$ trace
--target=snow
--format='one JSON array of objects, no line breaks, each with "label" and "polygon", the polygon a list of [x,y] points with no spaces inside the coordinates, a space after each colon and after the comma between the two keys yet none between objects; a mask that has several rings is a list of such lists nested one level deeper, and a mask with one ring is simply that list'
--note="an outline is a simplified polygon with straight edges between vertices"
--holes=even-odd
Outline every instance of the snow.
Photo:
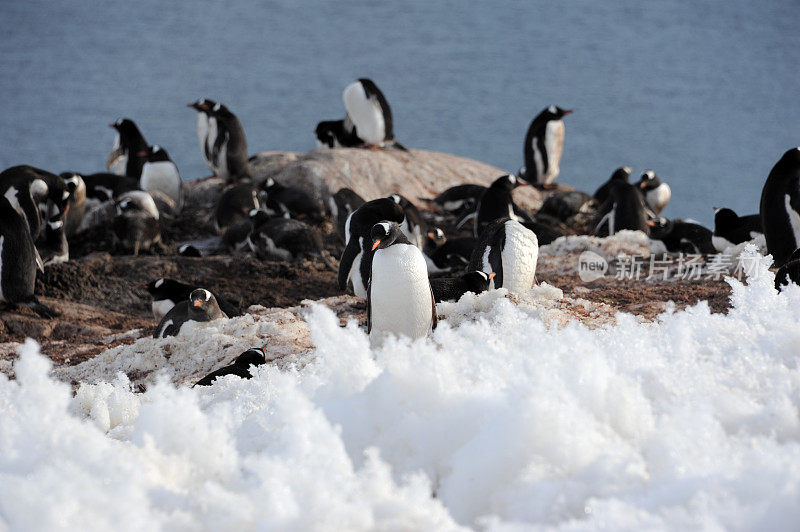
[{"label": "snow", "polygon": [[[260,366],[251,381],[228,376],[203,389],[184,386],[181,366],[203,366],[212,349],[234,353],[257,338],[286,341],[301,328],[295,318],[257,309],[255,316],[224,320],[166,340],[143,339],[96,358],[127,372],[118,359],[169,347],[172,354],[160,360],[143,393],[135,393],[124,374],[81,385],[73,398],[69,385],[50,375],[50,364],[29,339],[15,364],[16,380],[0,377],[0,529],[127,528],[305,530],[452,530],[461,527],[492,530],[689,529],[792,530],[800,518],[800,374],[797,347],[800,343],[800,286],[777,293],[764,258],[746,285],[731,278],[733,307],[727,315],[711,314],[705,302],[681,311],[668,311],[652,323],[596,306],[597,320],[578,319],[586,302],[565,299],[558,289],[543,284],[517,297],[494,291],[439,306],[444,318],[430,340],[391,340],[378,350],[370,350],[366,333],[351,320],[345,327],[330,309],[317,303],[300,310],[312,344],[297,362]],[[66,379],[91,375],[87,365],[80,374],[57,375]],[[184,353],[180,341],[193,345]]]}]

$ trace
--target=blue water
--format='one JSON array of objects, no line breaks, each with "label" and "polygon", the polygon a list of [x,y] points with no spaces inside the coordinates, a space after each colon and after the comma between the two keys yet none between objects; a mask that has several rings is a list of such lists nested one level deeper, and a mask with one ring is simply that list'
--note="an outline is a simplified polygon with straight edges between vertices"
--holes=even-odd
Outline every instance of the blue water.
[{"label": "blue water", "polygon": [[560,180],[592,192],[618,165],[634,165],[637,172],[651,167],[673,186],[673,199],[665,214],[711,221],[713,205],[731,207],[743,213],[756,212],[762,184],[772,165],[785,150],[800,143],[800,38],[797,2],[734,0],[703,2],[673,0],[608,2],[590,0],[505,2],[348,2],[314,3],[287,1],[227,3],[208,0],[68,2],[2,0],[0,8],[0,167],[29,162],[51,170],[101,171],[114,135],[106,125],[121,115],[135,119],[150,142],[165,145],[187,181],[207,175],[195,138],[195,112],[184,105],[202,96],[225,102],[241,118],[252,152],[265,149],[305,151],[315,147],[312,131],[318,120],[342,117],[341,89],[358,76],[373,77],[393,106],[397,138],[409,146],[456,153],[515,171],[522,163],[522,141],[531,118],[551,102],[576,111],[566,119],[566,142]]}]

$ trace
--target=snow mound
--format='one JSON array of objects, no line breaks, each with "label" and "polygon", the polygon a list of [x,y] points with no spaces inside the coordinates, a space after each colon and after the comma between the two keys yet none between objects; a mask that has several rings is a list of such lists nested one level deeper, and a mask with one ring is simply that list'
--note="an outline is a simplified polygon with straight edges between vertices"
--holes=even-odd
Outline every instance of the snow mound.
[{"label": "snow mound", "polygon": [[558,255],[577,254],[587,251],[592,251],[609,260],[621,255],[649,257],[651,241],[642,231],[623,230],[609,237],[600,237],[584,235],[571,235],[559,237],[549,244],[540,247],[540,255]]},{"label": "snow mound", "polygon": [[[49,376],[50,366],[29,340],[16,364],[17,381],[0,375],[0,529],[111,528],[125,522],[125,528],[236,529],[451,530],[463,527],[493,530],[540,529],[697,529],[792,530],[800,519],[800,326],[800,286],[777,293],[763,257],[747,285],[731,278],[733,306],[727,315],[711,314],[705,302],[646,324],[626,314],[593,329],[576,318],[554,328],[542,316],[564,302],[556,289],[544,285],[522,295],[516,303],[499,292],[467,297],[439,307],[446,318],[429,340],[392,340],[375,352],[354,320],[343,326],[328,307],[312,304],[305,317],[314,347],[305,365],[261,365],[251,381],[228,376],[203,389],[176,386],[164,377],[138,394],[124,376],[81,386],[73,399],[68,385]],[[234,321],[210,327],[227,341],[249,326],[255,334],[277,334],[263,325]]]}]

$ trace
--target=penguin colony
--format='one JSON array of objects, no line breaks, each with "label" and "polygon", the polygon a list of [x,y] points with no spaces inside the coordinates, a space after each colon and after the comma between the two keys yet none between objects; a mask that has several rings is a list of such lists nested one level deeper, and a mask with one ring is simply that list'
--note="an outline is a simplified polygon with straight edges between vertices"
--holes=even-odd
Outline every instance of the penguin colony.
[{"label": "penguin colony", "polygon": [[[517,173],[495,176],[490,186],[462,184],[442,190],[435,198],[418,198],[436,213],[435,218],[472,232],[471,236],[448,236],[442,228],[430,225],[411,200],[395,193],[383,198],[365,198],[347,187],[332,193],[324,205],[294,184],[252,180],[245,133],[236,115],[220,102],[202,98],[187,105],[196,111],[199,149],[210,171],[227,184],[209,216],[219,234],[217,252],[248,252],[265,260],[290,261],[307,257],[317,258],[338,273],[338,289],[366,300],[367,329],[372,345],[379,346],[391,337],[423,338],[437,326],[436,303],[499,288],[518,293],[535,286],[539,247],[561,237],[567,220],[581,213],[594,213],[585,231],[604,238],[623,230],[638,230],[663,243],[669,252],[711,254],[763,234],[778,271],[775,288],[800,281],[800,148],[791,148],[777,162],[765,181],[758,214],[741,216],[728,208],[717,209],[713,231],[689,220],[667,219],[661,215],[671,198],[671,188],[651,169],[644,170],[637,182],[631,183],[632,167],[619,166],[592,196],[576,190],[549,195],[537,213],[528,212],[516,204],[512,193],[521,186],[555,189],[565,144],[565,117],[573,112],[551,104],[534,117],[523,140],[524,164]],[[39,302],[34,292],[37,272],[69,259],[69,238],[100,223],[108,226],[113,253],[170,253],[162,241],[162,222],[176,218],[184,206],[184,186],[177,167],[163,146],[148,143],[133,119],[121,118],[109,125],[116,132],[105,171],[90,173],[68,171],[57,174],[27,165],[13,166],[0,173],[0,302],[7,308],[26,306],[47,319],[58,313]],[[344,119],[319,121],[314,131],[319,148],[407,149],[395,140],[393,114],[385,96],[372,80],[362,77],[343,89]],[[185,323],[226,319],[242,313],[224,297],[205,288],[162,277],[140,287],[150,293],[156,326],[153,337],[179,336]],[[250,349],[197,383],[206,386],[229,374],[250,379],[253,367],[267,363],[267,346]],[[338,261],[324,250],[320,226],[330,220],[345,246]],[[183,256],[200,257],[215,250],[202,251],[192,243],[182,243],[176,251]]]}]

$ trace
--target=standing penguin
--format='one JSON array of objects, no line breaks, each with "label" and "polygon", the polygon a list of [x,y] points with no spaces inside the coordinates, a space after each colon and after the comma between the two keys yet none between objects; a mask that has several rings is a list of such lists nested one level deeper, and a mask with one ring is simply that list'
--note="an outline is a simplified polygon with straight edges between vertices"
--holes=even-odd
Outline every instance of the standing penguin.
[{"label": "standing penguin", "polygon": [[598,209],[593,222],[593,234],[600,236],[612,236],[620,230],[639,230],[649,235],[649,228],[647,214],[643,198],[636,186],[619,180],[609,182],[608,198]]},{"label": "standing penguin", "polygon": [[[355,127],[355,134],[367,145],[381,147],[394,141],[392,112],[387,100],[373,81],[367,78],[359,78],[357,81],[347,86],[343,93],[343,99],[347,111],[347,115]],[[344,128],[347,129],[347,119],[345,119]]]},{"label": "standing penguin", "polygon": [[183,200],[183,189],[181,179],[177,167],[170,158],[166,150],[158,145],[154,145],[146,150],[137,153],[137,156],[144,160],[140,180],[140,189],[147,191],[157,191],[163,193],[173,201],[175,206],[174,212],[178,212],[182,208]]},{"label": "standing penguin", "polygon": [[616,169],[607,181],[596,190],[593,196],[599,205],[601,205],[607,200],[609,193],[609,189],[612,182],[618,181],[626,183],[629,183],[629,179],[632,172],[633,168],[629,166],[624,166]]},{"label": "standing penguin", "polygon": [[340,291],[344,291],[351,285],[355,296],[364,299],[367,295],[367,289],[372,255],[371,246],[371,230],[376,223],[383,221],[402,223],[405,217],[401,206],[390,198],[380,198],[365,203],[353,212],[348,218],[345,224],[346,243],[340,261],[338,271],[338,283]]},{"label": "standing penguin", "polygon": [[764,233],[760,214],[740,216],[734,211],[728,208],[716,209],[714,221],[714,230],[712,238],[713,244],[717,251],[722,252],[729,247],[751,240]]},{"label": "standing penguin", "polygon": [[47,317],[53,317],[56,313],[38,302],[34,294],[36,269],[43,270],[43,266],[32,237],[27,223],[21,212],[14,208],[5,196],[0,195],[0,301],[8,304],[13,307],[19,305],[28,306],[41,315]]},{"label": "standing penguin", "polygon": [[646,205],[655,215],[659,215],[667,205],[671,197],[671,190],[668,184],[662,182],[653,170],[646,170],[642,175],[639,182],[637,184],[644,198]]},{"label": "standing penguin", "polygon": [[536,235],[517,221],[504,218],[491,222],[482,233],[470,259],[468,271],[480,270],[488,274],[494,273],[495,277],[490,282],[490,288],[505,288],[512,292],[518,293],[528,290],[536,283],[535,274],[538,257],[538,241]]},{"label": "standing penguin", "polygon": [[205,322],[228,317],[225,313],[221,311],[213,294],[207,290],[201,288],[195,290],[191,293],[188,301],[183,301],[175,305],[162,319],[153,334],[153,338],[164,338],[168,336],[176,336],[180,331],[183,325],[188,321]]},{"label": "standing penguin", "polygon": [[197,133],[200,149],[206,163],[209,169],[216,174],[217,170],[214,165],[211,155],[215,138],[209,141],[210,136],[209,127],[211,109],[216,105],[216,102],[208,99],[201,98],[195,102],[186,105],[197,111]]},{"label": "standing penguin", "polygon": [[247,152],[247,140],[243,129],[239,120],[227,107],[220,103],[216,103],[210,109],[209,114],[207,143],[211,145],[210,160],[215,170],[217,177],[227,182],[235,182],[249,177],[249,162]]},{"label": "standing penguin", "polygon": [[483,194],[480,199],[477,207],[474,228],[474,233],[477,238],[483,229],[492,221],[501,218],[509,218],[513,220],[518,220],[518,216],[515,213],[515,205],[512,196],[512,191],[519,186],[525,186],[526,184],[512,174],[507,174],[496,179]]},{"label": "standing penguin", "polygon": [[60,174],[67,185],[70,195],[68,202],[69,209],[66,216],[64,229],[66,234],[70,236],[75,234],[81,226],[86,210],[86,204],[87,190],[86,185],[81,175],[73,172],[65,172]]},{"label": "standing penguin", "polygon": [[374,225],[370,233],[373,254],[368,284],[367,305],[368,331],[372,345],[380,345],[386,336],[391,334],[407,336],[413,339],[425,337],[437,324],[435,302],[427,273],[426,263],[419,248],[408,241],[398,224],[384,221]]},{"label": "standing penguin", "polygon": [[34,241],[38,238],[41,227],[41,217],[43,213],[64,214],[71,193],[62,177],[38,168],[27,165],[18,165],[0,172],[0,194],[4,195],[14,209],[21,213],[28,224]]},{"label": "standing penguin", "polygon": [[771,170],[763,189],[760,204],[760,211],[768,252],[772,255],[775,266],[781,267],[793,252],[800,246],[800,146],[787,151]]},{"label": "standing penguin", "polygon": [[106,162],[106,168],[114,174],[136,178],[140,177],[144,161],[135,155],[148,149],[148,144],[136,125],[131,119],[120,119],[108,126],[116,130],[112,151]]},{"label": "standing penguin", "polygon": [[525,139],[524,152],[525,167],[521,170],[520,176],[532,183],[542,186],[550,185],[559,175],[559,168],[563,150],[565,131],[563,117],[573,112],[565,109],[552,105],[542,111],[535,117],[530,125]]}]

